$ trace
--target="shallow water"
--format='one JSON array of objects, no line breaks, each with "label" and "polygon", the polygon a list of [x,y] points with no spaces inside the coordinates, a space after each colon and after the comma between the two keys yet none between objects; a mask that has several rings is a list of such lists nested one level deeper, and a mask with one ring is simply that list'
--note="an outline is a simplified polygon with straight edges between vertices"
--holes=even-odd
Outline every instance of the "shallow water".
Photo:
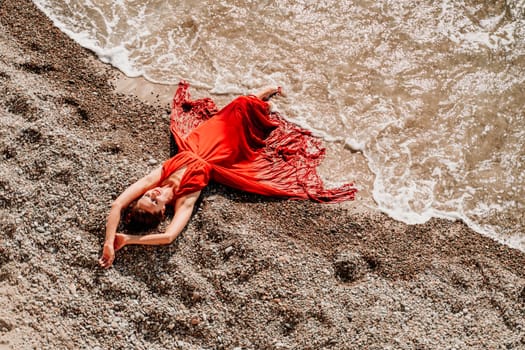
[{"label": "shallow water", "polygon": [[[92,0],[33,0],[57,25],[82,45],[96,52],[102,61],[112,64],[129,76],[142,76],[153,82],[173,85],[183,78],[211,94],[232,95],[252,92],[264,85],[283,85],[289,97],[274,101],[274,106],[290,119],[313,130],[327,141],[331,156],[323,171],[328,182],[355,181],[364,193],[370,193],[379,209],[406,223],[421,223],[432,217],[460,218],[475,230],[525,251],[524,183],[525,163],[525,0],[493,1],[250,1],[178,1],[156,0],[114,1]],[[356,161],[351,151],[361,152],[365,158]]]}]

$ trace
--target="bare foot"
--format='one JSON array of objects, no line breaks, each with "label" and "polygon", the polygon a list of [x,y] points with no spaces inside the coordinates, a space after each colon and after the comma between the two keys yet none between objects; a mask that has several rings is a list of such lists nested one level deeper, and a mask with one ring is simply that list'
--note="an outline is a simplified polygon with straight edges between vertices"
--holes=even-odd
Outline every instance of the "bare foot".
[{"label": "bare foot", "polygon": [[280,86],[278,87],[270,87],[266,88],[257,94],[255,95],[259,98],[264,101],[268,101],[268,100],[276,95],[279,95],[284,97],[285,95],[283,92],[281,87]]}]

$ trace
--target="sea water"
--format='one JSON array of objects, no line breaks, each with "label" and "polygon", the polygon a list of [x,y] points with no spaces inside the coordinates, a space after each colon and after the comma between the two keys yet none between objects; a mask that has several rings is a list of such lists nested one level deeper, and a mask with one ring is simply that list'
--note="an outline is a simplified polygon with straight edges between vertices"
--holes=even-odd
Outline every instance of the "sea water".
[{"label": "sea water", "polygon": [[[175,84],[182,78],[213,96],[246,94],[266,85],[282,85],[288,94],[288,98],[276,100],[274,107],[289,119],[312,130],[326,141],[331,154],[326,179],[329,185],[354,180],[361,193],[369,193],[378,208],[394,218],[411,224],[422,223],[433,217],[460,219],[477,231],[525,252],[525,0],[416,1],[412,0],[378,1],[266,0],[115,0],[34,0],[35,4],[61,29],[81,45],[94,51],[102,61],[112,64],[129,77],[141,77],[156,83]],[[355,152],[362,155],[362,163],[351,160]]]}]

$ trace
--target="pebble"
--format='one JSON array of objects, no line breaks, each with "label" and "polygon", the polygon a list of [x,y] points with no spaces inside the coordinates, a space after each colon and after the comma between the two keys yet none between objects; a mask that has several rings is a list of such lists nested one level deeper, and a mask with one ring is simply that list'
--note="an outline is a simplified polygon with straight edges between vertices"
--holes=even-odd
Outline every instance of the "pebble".
[{"label": "pebble", "polygon": [[200,293],[196,291],[193,292],[191,297],[192,301],[197,302],[201,301],[202,299],[202,297]]},{"label": "pebble", "polygon": [[158,161],[155,159],[151,158],[148,160],[148,164],[150,165],[154,165],[158,164]]},{"label": "pebble", "polygon": [[198,317],[194,316],[196,317],[192,317],[190,321],[190,323],[194,326],[196,326],[200,324],[201,320]]}]

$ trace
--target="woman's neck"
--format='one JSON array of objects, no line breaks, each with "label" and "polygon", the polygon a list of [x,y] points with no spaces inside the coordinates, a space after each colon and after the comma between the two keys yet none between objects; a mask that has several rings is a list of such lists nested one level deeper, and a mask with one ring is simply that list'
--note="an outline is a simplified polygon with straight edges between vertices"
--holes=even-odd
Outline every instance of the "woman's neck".
[{"label": "woman's neck", "polygon": [[186,167],[177,170],[171,174],[165,179],[161,185],[161,187],[167,187],[171,188],[173,194],[174,193],[178,190],[178,189],[180,185],[181,181],[186,169]]}]

